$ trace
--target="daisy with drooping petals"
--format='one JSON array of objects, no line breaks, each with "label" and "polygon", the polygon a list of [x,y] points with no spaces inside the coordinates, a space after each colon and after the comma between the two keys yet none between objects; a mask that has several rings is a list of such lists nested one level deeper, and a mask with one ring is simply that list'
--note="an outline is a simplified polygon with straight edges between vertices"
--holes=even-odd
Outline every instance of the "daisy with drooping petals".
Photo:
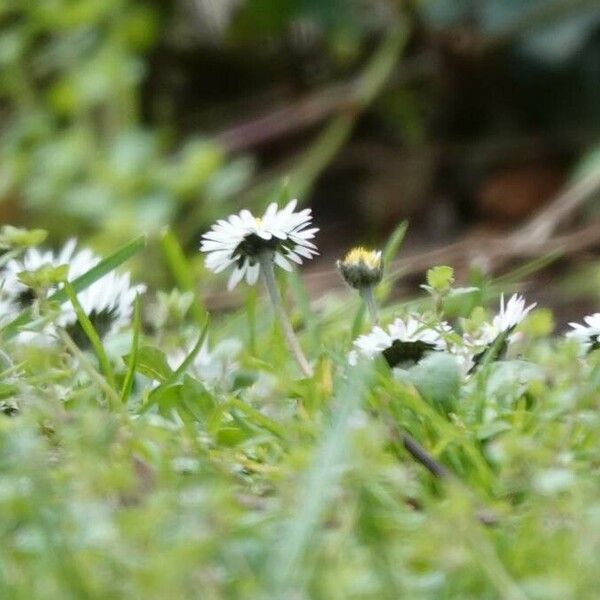
[{"label": "daisy with drooping petals", "polygon": [[583,352],[586,353],[600,348],[600,313],[595,313],[584,318],[585,325],[583,324],[573,322],[569,323],[572,329],[566,335],[566,337],[576,340],[580,345]]},{"label": "daisy with drooping petals", "polygon": [[279,209],[277,203],[270,203],[262,217],[256,217],[246,209],[235,215],[231,215],[227,220],[219,220],[202,238],[200,250],[207,253],[205,264],[209,270],[218,273],[232,266],[233,270],[228,281],[228,289],[232,290],[244,277],[249,285],[254,285],[261,273],[270,299],[289,346],[303,373],[308,377],[312,376],[312,369],[303,353],[295,333],[284,308],[276,281],[274,271],[275,264],[288,271],[292,270],[291,261],[301,265],[303,258],[309,259],[318,254],[314,243],[310,241],[319,229],[310,227],[312,218],[310,208],[294,212],[298,200],[291,200],[283,209]]},{"label": "daisy with drooping petals", "polygon": [[[22,258],[9,261],[0,275],[4,280],[2,291],[16,309],[15,313],[33,301],[32,290],[19,280],[19,274],[24,271],[35,271],[45,266],[68,265],[68,277],[71,281],[84,274],[98,264],[102,259],[87,248],[76,250],[77,241],[71,238],[58,253],[48,250],[44,251],[34,248],[27,250]],[[131,285],[129,273],[120,274],[112,271],[78,293],[79,301],[84,311],[90,319],[101,337],[113,332],[130,321],[135,297],[146,290],[145,285]],[[77,343],[87,344],[84,333],[79,330],[77,318],[73,308],[69,302],[64,302],[55,323],[69,330]],[[49,296],[55,289],[47,291]]]},{"label": "daisy with drooping petals", "polygon": [[349,361],[354,364],[359,356],[373,360],[377,355],[382,355],[391,368],[406,363],[417,363],[427,352],[444,350],[446,346],[443,334],[450,333],[451,329],[447,323],[441,322],[435,327],[424,322],[410,314],[406,319],[396,318],[386,330],[376,325],[370,333],[358,337],[354,343],[354,350],[350,353]]},{"label": "daisy with drooping petals", "polygon": [[528,314],[536,306],[536,302],[527,306],[524,298],[517,294],[513,294],[505,304],[504,299],[504,295],[502,294],[500,300],[500,310],[493,319],[491,323],[483,323],[480,334],[477,338],[478,342],[483,345],[488,345],[494,342],[500,334],[512,331],[518,325],[523,321]]},{"label": "daisy with drooping petals", "polygon": [[527,306],[524,297],[514,293],[505,304],[503,294],[500,300],[500,309],[491,322],[483,323],[476,332],[467,334],[463,337],[463,342],[471,355],[469,359],[471,366],[469,371],[473,370],[481,361],[486,353],[502,335],[502,340],[495,352],[495,357],[500,358],[506,354],[508,345],[518,340],[520,334],[512,333],[515,328],[519,325],[536,305],[536,302]]},{"label": "daisy with drooping petals", "polygon": [[232,290],[244,277],[249,285],[255,285],[260,271],[260,257],[266,252],[270,253],[275,264],[288,271],[292,269],[291,261],[301,265],[303,258],[310,259],[317,253],[315,244],[311,242],[318,229],[310,227],[312,218],[310,208],[294,212],[298,200],[291,200],[283,209],[279,209],[276,203],[270,204],[262,217],[255,217],[249,210],[245,209],[225,220],[219,220],[202,238],[200,250],[207,253],[205,264],[208,269],[216,273],[223,271],[231,266],[235,267],[228,281],[228,289]]}]

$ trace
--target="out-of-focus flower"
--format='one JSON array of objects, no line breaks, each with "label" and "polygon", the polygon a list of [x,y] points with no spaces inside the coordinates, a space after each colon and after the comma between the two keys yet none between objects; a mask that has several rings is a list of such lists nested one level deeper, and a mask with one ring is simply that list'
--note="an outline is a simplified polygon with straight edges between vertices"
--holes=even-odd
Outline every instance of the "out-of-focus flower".
[{"label": "out-of-focus flower", "polygon": [[[0,292],[4,298],[16,311],[34,300],[32,290],[19,280],[19,274],[24,271],[35,271],[45,266],[57,267],[67,264],[69,280],[73,280],[87,272],[99,263],[101,258],[87,248],[76,250],[77,241],[73,239],[67,242],[58,253],[48,250],[44,251],[34,248],[27,250],[22,258],[9,261],[0,276],[5,281]],[[129,273],[120,274],[112,271],[78,293],[78,299],[83,309],[94,325],[100,336],[112,333],[130,321],[135,297],[146,290],[145,285],[132,285]],[[79,332],[76,314],[70,303],[66,301],[61,307],[55,323],[70,330],[74,336],[83,339],[83,332]],[[50,288],[48,295],[56,290]]]},{"label": "out-of-focus flower", "polygon": [[513,333],[513,331],[536,305],[536,302],[527,306],[524,297],[514,293],[505,304],[504,295],[501,295],[499,312],[494,317],[492,322],[485,322],[479,326],[478,330],[464,335],[463,340],[465,347],[461,352],[466,358],[464,364],[471,363],[470,371],[479,363],[487,351],[495,344],[496,340],[502,336],[502,340],[495,353],[496,357],[501,357],[506,353],[508,345],[517,341],[519,337],[519,333]]},{"label": "out-of-focus flower", "polygon": [[600,347],[600,313],[595,313],[583,318],[584,324],[573,322],[569,323],[572,329],[571,331],[567,332],[566,336],[577,341],[581,346],[583,352],[587,353]]},{"label": "out-of-focus flower", "polygon": [[[242,342],[235,338],[229,338],[218,342],[211,350],[209,343],[205,341],[189,368],[192,374],[204,383],[212,387],[227,388],[231,387],[233,377],[238,370],[237,358],[242,348]],[[172,369],[176,369],[183,361],[188,353],[177,350],[166,355],[168,362]]]},{"label": "out-of-focus flower", "polygon": [[[536,307],[536,302],[527,306],[524,298],[517,294],[513,294],[505,304],[504,295],[501,295],[499,312],[494,317],[491,323],[487,322],[482,324],[478,332],[467,336],[466,340],[468,344],[483,347],[488,346],[494,342],[500,334],[509,333],[521,323],[532,309]],[[509,336],[507,342],[515,341],[515,337]]]},{"label": "out-of-focus flower", "polygon": [[228,290],[232,289],[245,277],[247,283],[251,285],[256,283],[260,270],[260,256],[267,252],[272,253],[272,260],[283,269],[290,271],[292,267],[290,261],[301,264],[303,258],[310,259],[317,253],[315,244],[311,242],[318,229],[310,227],[312,217],[310,208],[295,212],[297,201],[292,199],[283,209],[279,209],[276,203],[270,204],[262,217],[255,217],[249,210],[245,209],[225,220],[219,220],[208,232],[203,235],[200,250],[207,253],[205,264],[208,269],[216,273],[223,271],[230,266],[234,267],[228,282]]}]

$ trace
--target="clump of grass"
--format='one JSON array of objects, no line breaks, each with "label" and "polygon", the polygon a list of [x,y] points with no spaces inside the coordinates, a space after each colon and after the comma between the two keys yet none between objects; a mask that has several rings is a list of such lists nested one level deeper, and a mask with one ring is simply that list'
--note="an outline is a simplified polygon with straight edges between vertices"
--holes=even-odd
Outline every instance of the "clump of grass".
[{"label": "clump of grass", "polygon": [[[0,509],[3,543],[0,547],[0,596],[7,598],[126,597],[165,598],[278,597],[353,598],[593,598],[600,583],[595,557],[600,546],[600,522],[595,475],[600,449],[599,385],[600,361],[594,318],[568,338],[553,336],[549,312],[529,307],[515,295],[492,317],[486,311],[498,288],[493,281],[457,288],[451,268],[442,266],[427,272],[424,297],[409,306],[387,302],[393,276],[359,269],[389,264],[400,245],[404,225],[380,255],[354,254],[351,274],[357,291],[314,312],[294,271],[270,282],[279,289],[279,321],[249,286],[241,309],[208,320],[202,302],[193,295],[193,273],[174,237],[166,232],[161,247],[181,289],[133,299],[126,323],[110,334],[97,327],[79,296],[144,248],[141,240],[124,247],[74,279],[63,271],[22,271],[32,290],[30,305],[16,308],[6,287],[1,287],[0,340]],[[22,259],[29,244],[40,244],[44,236],[12,232],[20,244],[6,242],[11,261]],[[308,373],[289,349],[289,333],[281,330],[281,318],[285,318],[311,369]],[[76,318],[89,343],[83,345],[68,334],[68,313]]]}]

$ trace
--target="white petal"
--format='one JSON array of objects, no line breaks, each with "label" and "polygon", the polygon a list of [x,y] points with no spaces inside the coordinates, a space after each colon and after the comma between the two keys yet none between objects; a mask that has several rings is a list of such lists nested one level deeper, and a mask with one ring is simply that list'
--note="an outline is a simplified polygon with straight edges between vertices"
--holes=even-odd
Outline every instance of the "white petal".
[{"label": "white petal", "polygon": [[233,290],[241,280],[243,277],[247,268],[247,264],[246,262],[240,267],[236,267],[233,271],[228,281],[227,287],[229,291]]},{"label": "white petal", "polygon": [[274,262],[279,266],[285,270],[291,272],[293,269],[291,264],[278,252],[276,252],[274,258]]},{"label": "white petal", "polygon": [[247,270],[246,276],[246,280],[249,285],[254,285],[257,281],[259,275],[260,269],[260,263],[255,263],[254,265],[250,265]]}]

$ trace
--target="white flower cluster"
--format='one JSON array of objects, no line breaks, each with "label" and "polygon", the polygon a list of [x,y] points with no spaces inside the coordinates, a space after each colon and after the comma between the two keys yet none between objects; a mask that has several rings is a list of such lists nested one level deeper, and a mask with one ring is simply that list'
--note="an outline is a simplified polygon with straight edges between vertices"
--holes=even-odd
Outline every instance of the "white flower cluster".
[{"label": "white flower cluster", "polygon": [[489,322],[483,323],[476,333],[458,336],[446,322],[434,323],[426,323],[417,315],[409,315],[406,319],[397,318],[386,330],[376,325],[370,333],[358,337],[354,342],[354,347],[349,356],[349,361],[355,365],[360,356],[371,360],[381,354],[392,367],[408,363],[418,362],[426,353],[434,351],[446,351],[455,356],[462,371],[466,374],[477,364],[477,360],[502,334],[507,334],[506,343],[511,343],[517,339],[512,332],[535,306],[535,303],[527,306],[523,297],[515,294],[506,303],[501,295],[499,313]]},{"label": "white flower cluster", "polygon": [[[68,279],[71,281],[86,273],[100,262],[101,258],[86,248],[77,250],[77,240],[71,239],[56,253],[50,250],[28,249],[21,258],[10,260],[0,272],[0,309],[4,310],[4,322],[15,317],[25,304],[32,301],[30,289],[19,280],[19,274],[24,271],[35,271],[45,266],[58,267],[62,265],[68,265]],[[78,299],[84,311],[93,323],[102,325],[96,328],[101,335],[111,334],[130,321],[136,296],[144,292],[147,286],[139,284],[132,286],[129,272],[121,274],[111,271],[78,294]],[[76,324],[77,318],[74,309],[67,300],[61,307],[56,324],[66,328]],[[47,292],[48,296],[56,290],[52,289]]]}]

